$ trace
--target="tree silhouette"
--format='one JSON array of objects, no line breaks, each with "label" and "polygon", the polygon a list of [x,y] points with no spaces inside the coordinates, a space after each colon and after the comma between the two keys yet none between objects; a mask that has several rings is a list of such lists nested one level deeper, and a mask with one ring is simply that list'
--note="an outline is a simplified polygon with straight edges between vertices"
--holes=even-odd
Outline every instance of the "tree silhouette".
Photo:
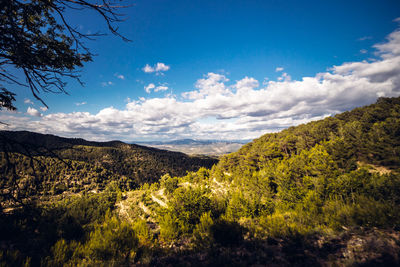
[{"label": "tree silhouette", "polygon": [[[69,22],[66,16],[66,12],[87,11],[99,15],[105,22],[109,32],[121,38],[125,41],[129,41],[118,32],[117,24],[123,21],[123,15],[116,12],[128,6],[119,4],[124,0],[5,0],[0,0],[0,109],[17,110],[13,103],[16,101],[13,86],[21,86],[31,91],[34,97],[48,107],[39,94],[43,92],[58,93],[66,93],[66,78],[72,78],[81,83],[79,70],[85,62],[91,61],[94,55],[85,45],[85,41],[92,40],[106,33],[98,32],[91,34],[83,33],[76,27]],[[7,137],[0,131],[0,186],[0,201],[21,202],[29,192],[20,188],[18,182],[21,178],[16,169],[16,160],[12,148],[17,146],[22,148],[22,154],[31,160],[26,168],[32,169],[35,179],[32,180],[31,188],[37,189],[37,181],[35,163],[43,166],[42,162],[33,156],[39,156],[45,147],[36,146],[32,147],[25,144],[21,144]]]},{"label": "tree silhouette", "polygon": [[[0,2],[0,109],[4,108],[15,111],[15,94],[9,85],[16,85],[25,87],[32,92],[33,96],[47,107],[40,95],[41,92],[66,93],[66,85],[65,78],[73,78],[82,84],[79,78],[79,70],[85,62],[91,61],[94,56],[85,45],[85,41],[94,39],[104,33],[85,34],[69,22],[65,15],[68,10],[85,10],[94,12],[104,19],[110,32],[115,35],[120,37],[125,41],[129,41],[119,33],[116,25],[123,20],[123,15],[116,12],[127,6],[119,5],[123,1],[101,0],[97,1],[75,0],[9,0]],[[16,70],[21,72],[25,80],[15,75]]]}]

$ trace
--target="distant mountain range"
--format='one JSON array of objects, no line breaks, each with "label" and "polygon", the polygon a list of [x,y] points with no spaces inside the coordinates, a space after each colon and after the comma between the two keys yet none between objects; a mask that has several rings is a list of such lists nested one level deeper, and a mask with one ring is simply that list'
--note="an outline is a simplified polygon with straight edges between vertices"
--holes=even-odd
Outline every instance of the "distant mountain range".
[{"label": "distant mountain range", "polygon": [[184,139],[177,139],[179,140],[165,141],[145,141],[135,142],[135,143],[147,146],[156,147],[154,148],[164,149],[172,151],[176,151],[192,155],[201,155],[218,156],[226,154],[237,151],[243,145],[250,142],[252,140],[206,140]]},{"label": "distant mountain range", "polygon": [[144,141],[132,142],[136,144],[158,145],[202,145],[220,143],[231,144],[235,143],[244,144],[251,142],[251,140],[217,140],[209,139],[205,140],[185,139],[176,139],[178,140],[166,141]]}]

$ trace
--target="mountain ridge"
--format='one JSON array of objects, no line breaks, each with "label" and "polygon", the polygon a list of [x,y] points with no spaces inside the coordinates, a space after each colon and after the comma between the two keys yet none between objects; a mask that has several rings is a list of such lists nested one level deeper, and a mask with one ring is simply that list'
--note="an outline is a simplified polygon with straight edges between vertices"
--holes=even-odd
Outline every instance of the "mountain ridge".
[{"label": "mountain ridge", "polygon": [[[286,129],[278,133],[266,134],[245,145],[236,152],[221,157],[219,162],[211,168],[201,168],[182,176],[164,174],[161,179],[143,180],[141,184],[129,185],[130,180],[113,174],[124,169],[124,162],[133,162],[144,154],[129,154],[121,148],[78,145],[61,151],[59,155],[67,159],[75,174],[49,157],[44,161],[55,177],[46,177],[50,183],[41,185],[50,194],[36,202],[36,211],[14,209],[0,217],[0,231],[3,226],[5,243],[12,244],[0,259],[7,262],[32,260],[36,265],[55,266],[103,265],[188,266],[196,265],[218,266],[222,265],[237,266],[259,265],[290,266],[294,264],[316,266],[399,266],[400,236],[398,231],[400,223],[400,97],[394,98],[380,98],[376,103],[331,117]],[[23,175],[19,181],[22,189],[31,194],[35,193],[25,184],[30,175]],[[19,157],[21,169],[30,167]],[[69,179],[74,175],[79,176],[80,180]],[[136,146],[126,146],[128,152]]]},{"label": "mountain ridge", "polygon": [[120,188],[133,189],[145,183],[151,183],[158,180],[162,175],[169,174],[175,176],[185,175],[189,171],[195,171],[202,167],[210,167],[217,162],[217,159],[204,156],[190,156],[180,152],[169,151],[135,144],[129,144],[119,141],[98,142],[85,140],[80,138],[68,138],[25,131],[0,131],[0,153],[3,152],[1,159],[0,170],[7,171],[5,152],[13,156],[12,158],[15,162],[16,170],[19,175],[31,177],[27,180],[32,180],[31,185],[39,181],[42,194],[49,190],[49,186],[53,188],[52,192],[61,191],[52,187],[56,185],[64,190],[73,187],[73,191],[101,189],[106,187],[109,182],[116,181]]}]

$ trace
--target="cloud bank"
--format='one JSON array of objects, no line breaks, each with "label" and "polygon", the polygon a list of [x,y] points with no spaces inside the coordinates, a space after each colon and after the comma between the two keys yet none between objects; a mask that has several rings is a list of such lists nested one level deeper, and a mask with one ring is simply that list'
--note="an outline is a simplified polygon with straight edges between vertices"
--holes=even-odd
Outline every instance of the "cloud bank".
[{"label": "cloud bank", "polygon": [[[157,98],[142,98],[136,101],[129,100],[124,109],[117,109],[113,107],[107,107],[94,114],[83,112],[49,114],[38,117],[31,117],[29,124],[26,117],[20,117],[7,113],[0,113],[0,121],[7,121],[11,124],[8,129],[24,129],[67,136],[81,137],[96,140],[104,140],[119,139],[127,141],[146,139],[172,139],[189,137],[209,139],[246,139],[255,138],[267,132],[273,132],[291,126],[319,119],[360,106],[372,103],[379,97],[400,96],[400,29],[389,34],[385,42],[374,45],[376,59],[370,61],[350,62],[331,67],[328,71],[319,73],[312,77],[304,77],[300,80],[294,80],[284,71],[277,81],[270,81],[263,83],[251,77],[245,77],[237,81],[230,81],[227,76],[210,72],[196,82],[194,90],[187,91],[178,96],[169,95]],[[28,113],[35,116],[40,116],[37,110],[28,108]],[[157,71],[158,64],[154,67],[149,66],[149,72]],[[148,90],[156,90],[157,86],[149,84]],[[277,67],[277,71],[284,70]]]}]

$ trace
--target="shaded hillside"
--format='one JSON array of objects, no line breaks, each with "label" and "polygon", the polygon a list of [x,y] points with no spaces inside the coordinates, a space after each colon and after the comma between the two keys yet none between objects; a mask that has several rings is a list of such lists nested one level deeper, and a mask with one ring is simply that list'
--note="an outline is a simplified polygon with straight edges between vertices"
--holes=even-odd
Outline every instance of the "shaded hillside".
[{"label": "shaded hillside", "polygon": [[[15,162],[17,173],[20,179],[21,186],[27,189],[34,183],[41,184],[40,190],[52,194],[70,189],[76,192],[85,189],[103,189],[110,181],[116,181],[120,189],[132,189],[144,183],[157,181],[161,176],[167,173],[176,176],[185,175],[187,171],[195,171],[201,167],[210,167],[217,162],[215,159],[206,157],[192,157],[182,153],[174,152],[125,143],[119,141],[103,142],[92,142],[81,139],[63,138],[52,135],[46,135],[24,131],[19,132],[4,131],[0,133],[0,151],[7,151],[10,155],[11,162]],[[2,153],[1,159],[2,173],[6,172],[6,155]]]}]

